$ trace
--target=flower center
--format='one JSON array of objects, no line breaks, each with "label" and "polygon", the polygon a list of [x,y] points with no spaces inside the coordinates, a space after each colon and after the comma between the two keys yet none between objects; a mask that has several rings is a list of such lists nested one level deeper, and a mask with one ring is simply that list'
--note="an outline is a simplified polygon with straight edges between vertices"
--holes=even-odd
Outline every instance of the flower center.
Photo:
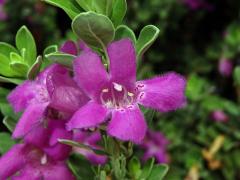
[{"label": "flower center", "polygon": [[102,89],[100,97],[101,103],[107,107],[108,108],[119,108],[128,106],[133,104],[134,103],[135,95],[134,93],[127,90],[123,85],[113,82],[110,87],[111,88],[106,88]]},{"label": "flower center", "polygon": [[48,155],[44,154],[41,159],[41,165],[45,165],[47,162],[47,156]]}]

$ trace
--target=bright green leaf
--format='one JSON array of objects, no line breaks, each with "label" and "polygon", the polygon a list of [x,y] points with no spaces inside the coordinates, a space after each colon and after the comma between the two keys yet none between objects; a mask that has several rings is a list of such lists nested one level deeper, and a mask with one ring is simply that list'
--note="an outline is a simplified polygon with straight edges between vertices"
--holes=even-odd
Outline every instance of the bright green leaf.
[{"label": "bright green leaf", "polygon": [[77,2],[81,7],[82,8],[86,11],[88,11],[92,10],[92,1],[94,0],[76,0]]},{"label": "bright green leaf", "polygon": [[10,54],[11,52],[18,53],[18,52],[15,47],[14,47],[11,45],[4,42],[0,42],[0,54],[2,54],[9,58],[10,58]]},{"label": "bright green leaf", "polygon": [[154,165],[154,160],[155,162],[154,158],[149,159],[146,163],[145,163],[141,174],[140,179],[147,179],[149,176],[151,172]]},{"label": "bright green leaf", "polygon": [[152,170],[150,176],[146,179],[151,180],[161,180],[165,177],[167,173],[169,168],[168,167],[167,165],[155,165]]},{"label": "bright green leaf", "polygon": [[2,132],[0,134],[0,154],[3,154],[7,152],[15,143],[11,137],[12,136],[8,133]]},{"label": "bright green leaf", "polygon": [[23,79],[13,78],[9,78],[1,76],[0,77],[0,82],[5,83],[12,83],[17,85],[21,84],[24,80]]},{"label": "bright green leaf", "polygon": [[56,45],[51,45],[49,46],[44,49],[43,56],[53,53],[58,51],[58,46]]},{"label": "bright green leaf", "polygon": [[141,57],[144,53],[154,42],[157,38],[159,34],[160,30],[155,26],[151,25],[147,25],[149,26],[145,26],[141,31],[138,39],[137,42],[136,46],[137,52],[138,57]]},{"label": "bright green leaf", "polygon": [[136,37],[134,33],[128,26],[124,25],[121,25],[117,27],[115,34],[115,40],[119,40],[125,38],[130,38],[135,45],[136,43]]},{"label": "bright green leaf", "polygon": [[35,41],[31,33],[26,26],[22,26],[18,31],[16,35],[16,45],[20,52],[21,50],[21,53],[24,49],[24,57],[23,57],[27,64],[31,66],[35,61],[36,59],[37,53]]},{"label": "bright green leaf", "polygon": [[133,179],[138,179],[139,175],[140,177],[141,171],[141,164],[138,158],[134,156],[129,162],[128,164],[128,168],[129,172]]},{"label": "bright green leaf", "polygon": [[127,4],[126,0],[115,0],[113,7],[111,19],[113,23],[115,26],[116,27],[120,24],[121,24],[126,13],[127,9]]},{"label": "bright green leaf", "polygon": [[28,73],[29,66],[21,62],[15,61],[16,62],[12,62],[10,63],[10,67],[14,72],[18,73],[21,77],[26,77],[27,71]]},{"label": "bright green leaf", "polygon": [[112,11],[113,5],[113,0],[93,0],[93,5],[94,9],[97,13],[105,15],[109,17]]},{"label": "bright green leaf", "polygon": [[1,54],[0,55],[0,65],[1,63],[0,68],[0,74],[4,76],[11,77],[15,77],[19,76],[19,74],[13,71],[10,67],[10,59],[5,56]]},{"label": "bright green leaf", "polygon": [[81,9],[75,0],[42,0],[52,5],[60,8],[64,10],[68,15],[72,20],[75,16],[76,16],[81,12],[83,11]]},{"label": "bright green leaf", "polygon": [[88,12],[86,13],[82,13],[77,16],[73,21],[72,26],[73,31],[75,32],[77,36],[90,46],[99,47],[103,48],[104,47],[113,40],[114,36],[114,28],[112,23],[109,18],[103,15],[92,12]]}]

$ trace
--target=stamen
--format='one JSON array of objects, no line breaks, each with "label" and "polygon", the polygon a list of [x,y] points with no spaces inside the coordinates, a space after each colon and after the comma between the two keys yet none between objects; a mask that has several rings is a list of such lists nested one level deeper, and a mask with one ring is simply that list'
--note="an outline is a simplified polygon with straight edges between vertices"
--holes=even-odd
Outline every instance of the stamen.
[{"label": "stamen", "polygon": [[116,90],[120,92],[123,90],[123,86],[117,83],[113,82],[114,88]]},{"label": "stamen", "polygon": [[109,89],[105,88],[107,89],[103,89],[102,92],[105,93],[109,92]]},{"label": "stamen", "polygon": [[129,92],[128,93],[127,92],[128,96],[133,97],[135,95],[133,93]]},{"label": "stamen", "polygon": [[41,164],[44,165],[47,163],[47,155],[45,153],[41,159]]}]

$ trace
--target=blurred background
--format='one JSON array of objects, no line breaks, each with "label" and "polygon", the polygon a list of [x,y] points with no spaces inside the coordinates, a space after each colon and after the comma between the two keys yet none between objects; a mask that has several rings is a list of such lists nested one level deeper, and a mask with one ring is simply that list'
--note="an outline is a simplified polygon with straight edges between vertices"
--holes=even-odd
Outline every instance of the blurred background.
[{"label": "blurred background", "polygon": [[[158,39],[139,62],[138,75],[139,79],[152,77],[154,75],[170,71],[175,71],[184,75],[188,81],[186,93],[188,100],[188,104],[184,109],[169,113],[160,114],[153,111],[146,111],[145,115],[149,120],[150,127],[155,131],[160,131],[169,142],[167,146],[162,147],[166,157],[163,163],[170,163],[170,170],[166,179],[171,180],[179,179],[192,180],[202,179],[207,180],[234,180],[240,179],[240,0],[142,0],[134,1],[128,0],[128,12],[124,22],[138,35],[141,29],[148,24],[152,24],[158,27],[161,31]],[[22,25],[26,25],[35,37],[39,55],[49,45],[60,44],[67,39],[75,39],[70,29],[71,21],[63,11],[45,4],[38,0],[0,0],[0,40],[15,45],[15,33]],[[0,83],[0,106],[2,119],[11,118],[13,113],[6,102],[6,96],[15,85],[8,83]],[[4,153],[9,145],[0,144],[0,153]],[[0,127],[0,132],[9,131],[1,122]],[[140,157],[142,153],[140,149],[136,148]]]}]

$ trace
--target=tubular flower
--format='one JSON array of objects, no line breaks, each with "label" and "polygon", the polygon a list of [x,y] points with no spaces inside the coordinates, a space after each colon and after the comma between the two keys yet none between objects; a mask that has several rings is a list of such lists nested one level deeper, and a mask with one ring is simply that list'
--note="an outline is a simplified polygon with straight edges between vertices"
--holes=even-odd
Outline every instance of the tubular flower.
[{"label": "tubular flower", "polygon": [[[98,150],[102,149],[97,143],[101,140],[101,136],[99,132],[90,132],[76,131],[78,132],[74,132],[74,140],[81,143],[89,146],[94,149]],[[79,153],[86,157],[92,164],[97,164],[97,165],[101,164],[105,164],[107,160],[107,157],[103,155],[99,155],[94,153],[95,152],[82,148],[80,148],[76,147],[78,148],[73,148],[73,151],[77,153]]]},{"label": "tubular flower", "polygon": [[212,10],[213,8],[214,7],[207,2],[205,1],[207,0],[182,0],[184,4],[190,8],[192,10],[204,9],[208,10]]},{"label": "tubular flower", "polygon": [[66,68],[59,65],[52,65],[44,71],[37,77],[35,81],[26,81],[10,93],[8,99],[11,104],[16,112],[25,110],[19,121],[13,133],[13,138],[20,138],[24,136],[32,130],[42,124],[42,125],[46,124],[47,117],[53,117],[56,119],[67,119],[81,106],[88,101],[87,97],[84,94],[77,86],[70,76]]},{"label": "tubular flower", "polygon": [[80,41],[77,43],[74,42],[70,40],[69,40],[64,43],[63,44],[60,49],[61,53],[62,52],[76,56],[83,50],[90,50],[90,49],[84,42]]},{"label": "tubular flower", "polygon": [[212,120],[216,121],[217,122],[227,122],[229,119],[228,115],[223,111],[221,110],[216,110],[212,112],[210,116],[211,116]]},{"label": "tubular flower", "polygon": [[49,119],[49,120],[44,123],[46,124],[40,124],[25,135],[24,138],[25,143],[31,144],[37,147],[42,149],[43,151],[54,159],[57,160],[61,160],[66,159],[69,155],[72,149],[70,146],[62,144],[58,142],[58,139],[72,139],[72,132],[66,131],[65,126],[66,121],[62,120],[57,120]]},{"label": "tubular flower", "polygon": [[149,159],[150,158],[155,157],[157,162],[160,163],[168,163],[169,161],[169,157],[166,150],[169,143],[169,142],[163,134],[159,132],[148,131],[144,140],[141,146],[144,150],[145,148],[145,152],[143,156],[143,160],[145,161]]},{"label": "tubular flower", "polygon": [[4,10],[4,6],[6,2],[6,0],[0,0],[0,20],[6,20],[7,16],[6,12]]},{"label": "tubular flower", "polygon": [[221,75],[225,77],[227,77],[231,76],[233,69],[233,65],[232,61],[224,58],[220,59],[218,67],[218,70]]},{"label": "tubular flower", "polygon": [[82,52],[80,56],[75,59],[73,67],[74,66],[75,79],[80,88],[88,95],[91,100],[77,111],[73,116],[67,125],[67,129],[86,128],[95,127],[104,122],[110,119],[107,129],[108,134],[121,140],[128,141],[132,141],[139,144],[144,138],[147,128],[144,116],[140,110],[138,104],[164,112],[177,109],[184,106],[186,102],[184,93],[185,89],[185,79],[181,76],[173,72],[147,80],[140,81],[136,81],[136,58],[135,49],[131,41],[127,39],[124,39],[113,43],[108,46],[107,50],[110,61],[110,71],[108,74],[104,67],[99,56],[93,52],[88,50]]},{"label": "tubular flower", "polygon": [[28,144],[19,144],[14,146],[4,155],[0,159],[0,179],[3,180],[10,178],[13,180],[24,180],[29,179],[36,180],[41,179],[48,180],[52,180],[56,179],[61,180],[73,180],[75,179],[71,172],[64,161],[56,161],[46,154],[40,149]]}]

